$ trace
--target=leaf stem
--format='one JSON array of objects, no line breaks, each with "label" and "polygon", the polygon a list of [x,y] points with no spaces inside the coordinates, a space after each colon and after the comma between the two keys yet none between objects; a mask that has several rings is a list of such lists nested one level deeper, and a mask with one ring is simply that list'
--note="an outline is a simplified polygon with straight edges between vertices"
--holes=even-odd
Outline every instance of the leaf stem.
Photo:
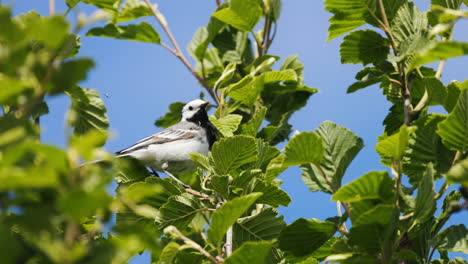
[{"label": "leaf stem", "polygon": [[394,198],[395,207],[398,208],[400,207],[399,202],[399,191],[401,183],[401,165],[400,161],[393,161],[392,168],[392,173],[394,174],[395,178],[395,182],[394,189],[395,193]]},{"label": "leaf stem", "polygon": [[[333,184],[328,177],[321,166],[320,165],[316,165],[319,169],[320,172],[329,186],[333,194],[337,191]],[[350,214],[350,209],[348,204],[346,203],[342,203],[343,207],[344,207],[346,212],[349,214]]]},{"label": "leaf stem", "polygon": [[219,260],[213,256],[197,243],[189,238],[185,236],[174,226],[169,226],[164,229],[164,233],[168,233],[182,240],[183,240],[187,247],[189,247],[198,251],[204,255],[213,262],[217,264],[218,264],[222,263],[223,259]]},{"label": "leaf stem", "polygon": [[191,73],[205,89],[210,95],[217,104],[219,104],[219,99],[206,80],[200,76],[187,60],[179,46],[172,33],[162,13],[151,4],[150,0],[145,0],[146,4],[150,9],[154,16],[165,32],[173,46],[173,49],[166,45],[162,45],[178,58]]}]

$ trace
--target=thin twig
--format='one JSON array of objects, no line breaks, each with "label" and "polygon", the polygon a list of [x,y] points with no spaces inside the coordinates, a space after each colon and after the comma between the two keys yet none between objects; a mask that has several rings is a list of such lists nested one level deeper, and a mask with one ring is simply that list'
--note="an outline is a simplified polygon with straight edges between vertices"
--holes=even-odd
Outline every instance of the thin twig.
[{"label": "thin twig", "polygon": [[[318,167],[320,172],[329,186],[333,194],[337,191],[333,184],[325,173],[320,165],[316,166]],[[346,212],[349,214],[350,214],[350,209],[348,204],[346,203],[342,203],[343,207],[344,207]]]},{"label": "thin twig", "polygon": [[145,0],[146,4],[150,9],[154,16],[165,32],[173,46],[174,50],[171,49],[167,46],[163,46],[167,49],[172,53],[179,59],[206,90],[217,104],[219,104],[219,100],[210,86],[206,80],[200,76],[187,60],[170,30],[168,25],[164,17],[160,11],[153,6],[149,0]]},{"label": "thin twig", "polygon": [[401,181],[401,166],[400,162],[396,162],[394,161],[392,165],[392,172],[395,176],[395,182],[394,189],[395,193],[394,198],[395,207],[399,208],[399,192]]},{"label": "thin twig", "polygon": [[49,0],[49,14],[50,16],[54,16],[55,14],[55,0]]},{"label": "thin twig", "polygon": [[[341,233],[346,235],[349,234],[348,230],[345,223],[343,222],[341,226],[341,227],[337,230]],[[337,212],[339,217],[342,217],[341,204],[341,202],[339,201],[336,202],[337,208]]]},{"label": "thin twig", "polygon": [[183,240],[187,247],[197,250],[208,258],[213,262],[217,264],[222,263],[222,259],[221,261],[217,259],[214,257],[196,242],[185,236],[174,226],[169,226],[164,229],[164,233],[168,233],[182,240]]},{"label": "thin twig", "polygon": [[225,250],[226,256],[227,257],[231,256],[232,254],[233,233],[233,228],[234,227],[230,226],[227,231],[226,236]]}]

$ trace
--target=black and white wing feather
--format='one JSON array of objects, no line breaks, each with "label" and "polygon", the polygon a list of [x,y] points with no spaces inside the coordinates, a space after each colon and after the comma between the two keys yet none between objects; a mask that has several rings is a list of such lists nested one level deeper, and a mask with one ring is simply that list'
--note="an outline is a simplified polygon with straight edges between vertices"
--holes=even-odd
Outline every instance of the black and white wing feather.
[{"label": "black and white wing feather", "polygon": [[202,127],[194,123],[190,122],[181,122],[177,124],[167,128],[157,133],[143,139],[139,141],[133,145],[115,153],[119,156],[125,156],[130,154],[135,151],[145,149],[154,144],[163,144],[169,142],[180,140],[195,138],[202,128]]}]

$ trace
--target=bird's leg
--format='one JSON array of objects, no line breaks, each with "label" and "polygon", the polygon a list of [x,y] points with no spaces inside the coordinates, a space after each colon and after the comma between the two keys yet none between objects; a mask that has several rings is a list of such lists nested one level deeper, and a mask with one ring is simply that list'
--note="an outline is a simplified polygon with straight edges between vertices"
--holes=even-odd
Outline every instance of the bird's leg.
[{"label": "bird's leg", "polygon": [[154,169],[150,168],[151,170],[151,175],[152,175],[159,178],[160,177],[156,171]]},{"label": "bird's leg", "polygon": [[169,166],[167,162],[165,162],[161,167],[164,173],[165,173],[170,177],[180,184],[185,188],[187,189],[191,189],[192,188],[188,185],[184,183],[177,178],[169,172],[167,171],[168,167]]}]

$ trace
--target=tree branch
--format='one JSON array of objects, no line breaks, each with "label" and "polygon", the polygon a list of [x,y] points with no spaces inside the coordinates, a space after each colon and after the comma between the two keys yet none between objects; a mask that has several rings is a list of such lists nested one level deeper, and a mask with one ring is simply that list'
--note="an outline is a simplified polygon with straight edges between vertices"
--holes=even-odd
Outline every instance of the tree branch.
[{"label": "tree branch", "polygon": [[55,15],[55,0],[49,0],[49,15],[51,16]]},{"label": "tree branch", "polygon": [[[397,63],[398,72],[400,76],[401,90],[401,94],[403,98],[404,108],[404,124],[408,125],[412,122],[411,118],[413,111],[411,103],[411,95],[406,74],[402,62]],[[391,46],[395,56],[398,56],[398,51],[397,47],[396,42],[391,31],[390,25],[386,14],[384,5],[382,0],[378,0],[378,4],[381,15],[383,21],[379,24],[381,28],[386,34],[390,41]]]},{"label": "tree branch", "polygon": [[219,104],[219,100],[210,86],[206,80],[200,76],[187,60],[170,30],[168,25],[164,17],[161,12],[154,7],[149,0],[145,0],[146,4],[150,9],[156,19],[163,29],[170,40],[174,48],[172,49],[166,45],[163,46],[176,56],[186,67],[198,81],[205,89],[217,104]]}]

